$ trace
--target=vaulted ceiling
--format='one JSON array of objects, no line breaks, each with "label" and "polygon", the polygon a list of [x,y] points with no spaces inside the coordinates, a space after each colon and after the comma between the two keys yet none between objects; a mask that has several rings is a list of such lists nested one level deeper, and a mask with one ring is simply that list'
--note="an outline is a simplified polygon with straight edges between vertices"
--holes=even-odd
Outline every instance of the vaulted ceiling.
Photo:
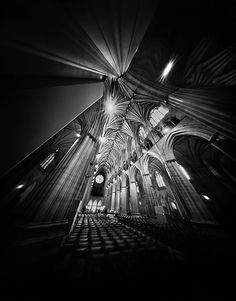
[{"label": "vaulted ceiling", "polygon": [[[1,18],[3,33],[1,39],[1,68],[0,75],[5,86],[14,85],[21,89],[50,86],[97,82],[104,81],[104,100],[110,97],[116,104],[116,114],[106,120],[103,134],[106,139],[100,148],[101,154],[100,167],[110,171],[114,166],[129,138],[134,136],[140,124],[145,124],[145,118],[153,106],[165,103],[171,96],[173,104],[177,93],[186,98],[200,89],[214,89],[214,94],[220,89],[236,87],[236,75],[235,34],[236,29],[235,8],[234,1],[220,0],[213,1],[209,0],[180,1],[162,0],[156,1],[148,0],[142,1],[128,0],[124,1],[94,0],[79,1],[73,0],[56,0],[52,1],[40,1],[36,3],[29,1],[21,1],[11,2],[2,9]],[[161,75],[166,65],[171,60],[175,61],[173,70],[165,81],[161,80]]]}]

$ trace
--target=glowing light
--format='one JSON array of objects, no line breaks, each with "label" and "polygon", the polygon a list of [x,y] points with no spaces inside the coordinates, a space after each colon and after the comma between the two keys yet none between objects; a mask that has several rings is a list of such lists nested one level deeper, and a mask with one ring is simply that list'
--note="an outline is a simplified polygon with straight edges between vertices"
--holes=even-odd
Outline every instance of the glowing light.
[{"label": "glowing light", "polygon": [[184,168],[179,164],[178,164],[181,170],[185,177],[189,180],[192,179],[190,177]]},{"label": "glowing light", "polygon": [[16,186],[16,189],[20,189],[24,187],[24,184],[20,184]]},{"label": "glowing light", "polygon": [[168,127],[164,127],[162,130],[163,135],[164,134],[168,133],[168,132],[172,129]]},{"label": "glowing light", "polygon": [[202,195],[204,199],[205,198],[206,200],[210,200],[210,199],[207,195]]},{"label": "glowing light", "polygon": [[99,137],[99,141],[102,143],[106,142],[106,138],[103,136],[104,137]]},{"label": "glowing light", "polygon": [[77,133],[74,135],[79,138],[81,136],[79,135],[81,134]]},{"label": "glowing light", "polygon": [[116,113],[116,109],[117,110],[115,101],[110,98],[112,97],[110,97],[106,100],[105,105],[105,113],[110,116],[112,116]]},{"label": "glowing light", "polygon": [[142,149],[142,153],[144,154],[148,152],[147,151],[146,149]]},{"label": "glowing light", "polygon": [[143,203],[139,202],[140,205]]},{"label": "glowing light", "polygon": [[167,65],[164,70],[161,77],[163,79],[167,76],[173,67],[174,62],[171,60]]},{"label": "glowing light", "polygon": [[177,208],[175,203],[173,202],[171,202],[171,204],[174,210],[175,209],[176,211]]}]

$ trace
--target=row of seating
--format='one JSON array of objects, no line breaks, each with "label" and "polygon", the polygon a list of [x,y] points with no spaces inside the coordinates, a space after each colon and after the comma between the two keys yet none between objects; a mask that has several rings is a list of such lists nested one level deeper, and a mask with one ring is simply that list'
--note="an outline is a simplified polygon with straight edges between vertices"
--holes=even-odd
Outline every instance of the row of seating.
[{"label": "row of seating", "polygon": [[137,278],[141,277],[150,272],[165,265],[171,265],[178,260],[182,260],[181,254],[159,242],[145,233],[139,230],[121,223],[117,218],[111,218],[101,215],[81,214],[78,218],[77,223],[73,231],[66,240],[62,249],[64,255],[62,268],[69,277],[70,281],[78,280],[81,285],[85,286],[93,280],[98,284],[102,286],[110,282],[119,281],[117,282],[130,281],[131,274],[139,282]]},{"label": "row of seating", "polygon": [[73,247],[77,249],[77,251],[100,251],[119,250],[132,248],[134,245],[136,248],[140,245],[151,245],[156,244],[154,240],[145,234],[141,232],[126,226],[121,223],[116,219],[110,219],[110,218],[94,216],[85,214],[80,216],[77,223],[76,227],[70,235],[65,242],[64,247]]},{"label": "row of seating", "polygon": [[214,249],[214,252],[221,251],[222,241],[227,241],[229,237],[225,231],[222,228],[203,225],[197,225],[186,222],[185,221],[175,220],[168,218],[166,223],[162,223],[157,220],[158,219],[139,216],[121,215],[116,216],[120,222],[134,228],[138,229],[154,238],[174,248],[183,252],[193,253],[202,252],[206,252],[211,253]]}]

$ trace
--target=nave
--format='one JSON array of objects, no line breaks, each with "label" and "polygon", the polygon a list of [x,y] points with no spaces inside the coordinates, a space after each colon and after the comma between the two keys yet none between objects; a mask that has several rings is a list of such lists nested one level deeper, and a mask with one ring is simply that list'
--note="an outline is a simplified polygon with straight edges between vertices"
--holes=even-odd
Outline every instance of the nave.
[{"label": "nave", "polygon": [[[44,258],[24,270],[15,270],[5,278],[7,285],[6,292],[9,297],[18,300],[33,300],[57,300],[77,296],[97,296],[102,293],[105,298],[128,295],[135,296],[143,293],[147,296],[157,295],[164,300],[169,300],[174,297],[178,300],[204,300],[228,295],[232,288],[232,279],[228,274],[228,270],[233,262],[232,237],[221,228],[197,227],[174,221],[169,221],[168,225],[164,226],[157,222],[157,220],[140,216],[93,214],[80,214],[77,218],[73,231],[66,237],[59,250]],[[219,275],[223,272],[225,276],[223,280]]]}]

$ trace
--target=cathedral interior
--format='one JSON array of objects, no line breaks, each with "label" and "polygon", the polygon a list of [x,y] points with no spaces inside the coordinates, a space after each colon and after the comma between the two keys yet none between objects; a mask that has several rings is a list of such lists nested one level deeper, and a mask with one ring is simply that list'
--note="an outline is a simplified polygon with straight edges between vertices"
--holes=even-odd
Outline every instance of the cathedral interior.
[{"label": "cathedral interior", "polygon": [[147,298],[191,300],[216,300],[217,296],[227,300],[226,295],[233,291],[234,244],[236,164],[235,148],[236,136],[235,108],[236,82],[236,2],[225,0],[119,0],[75,0],[29,1],[7,1],[1,9],[1,88],[2,94],[1,119],[2,145],[0,178],[1,252],[1,292],[4,296],[18,300],[56,300],[63,297],[100,296],[111,298],[128,293],[134,296],[145,292]]}]

